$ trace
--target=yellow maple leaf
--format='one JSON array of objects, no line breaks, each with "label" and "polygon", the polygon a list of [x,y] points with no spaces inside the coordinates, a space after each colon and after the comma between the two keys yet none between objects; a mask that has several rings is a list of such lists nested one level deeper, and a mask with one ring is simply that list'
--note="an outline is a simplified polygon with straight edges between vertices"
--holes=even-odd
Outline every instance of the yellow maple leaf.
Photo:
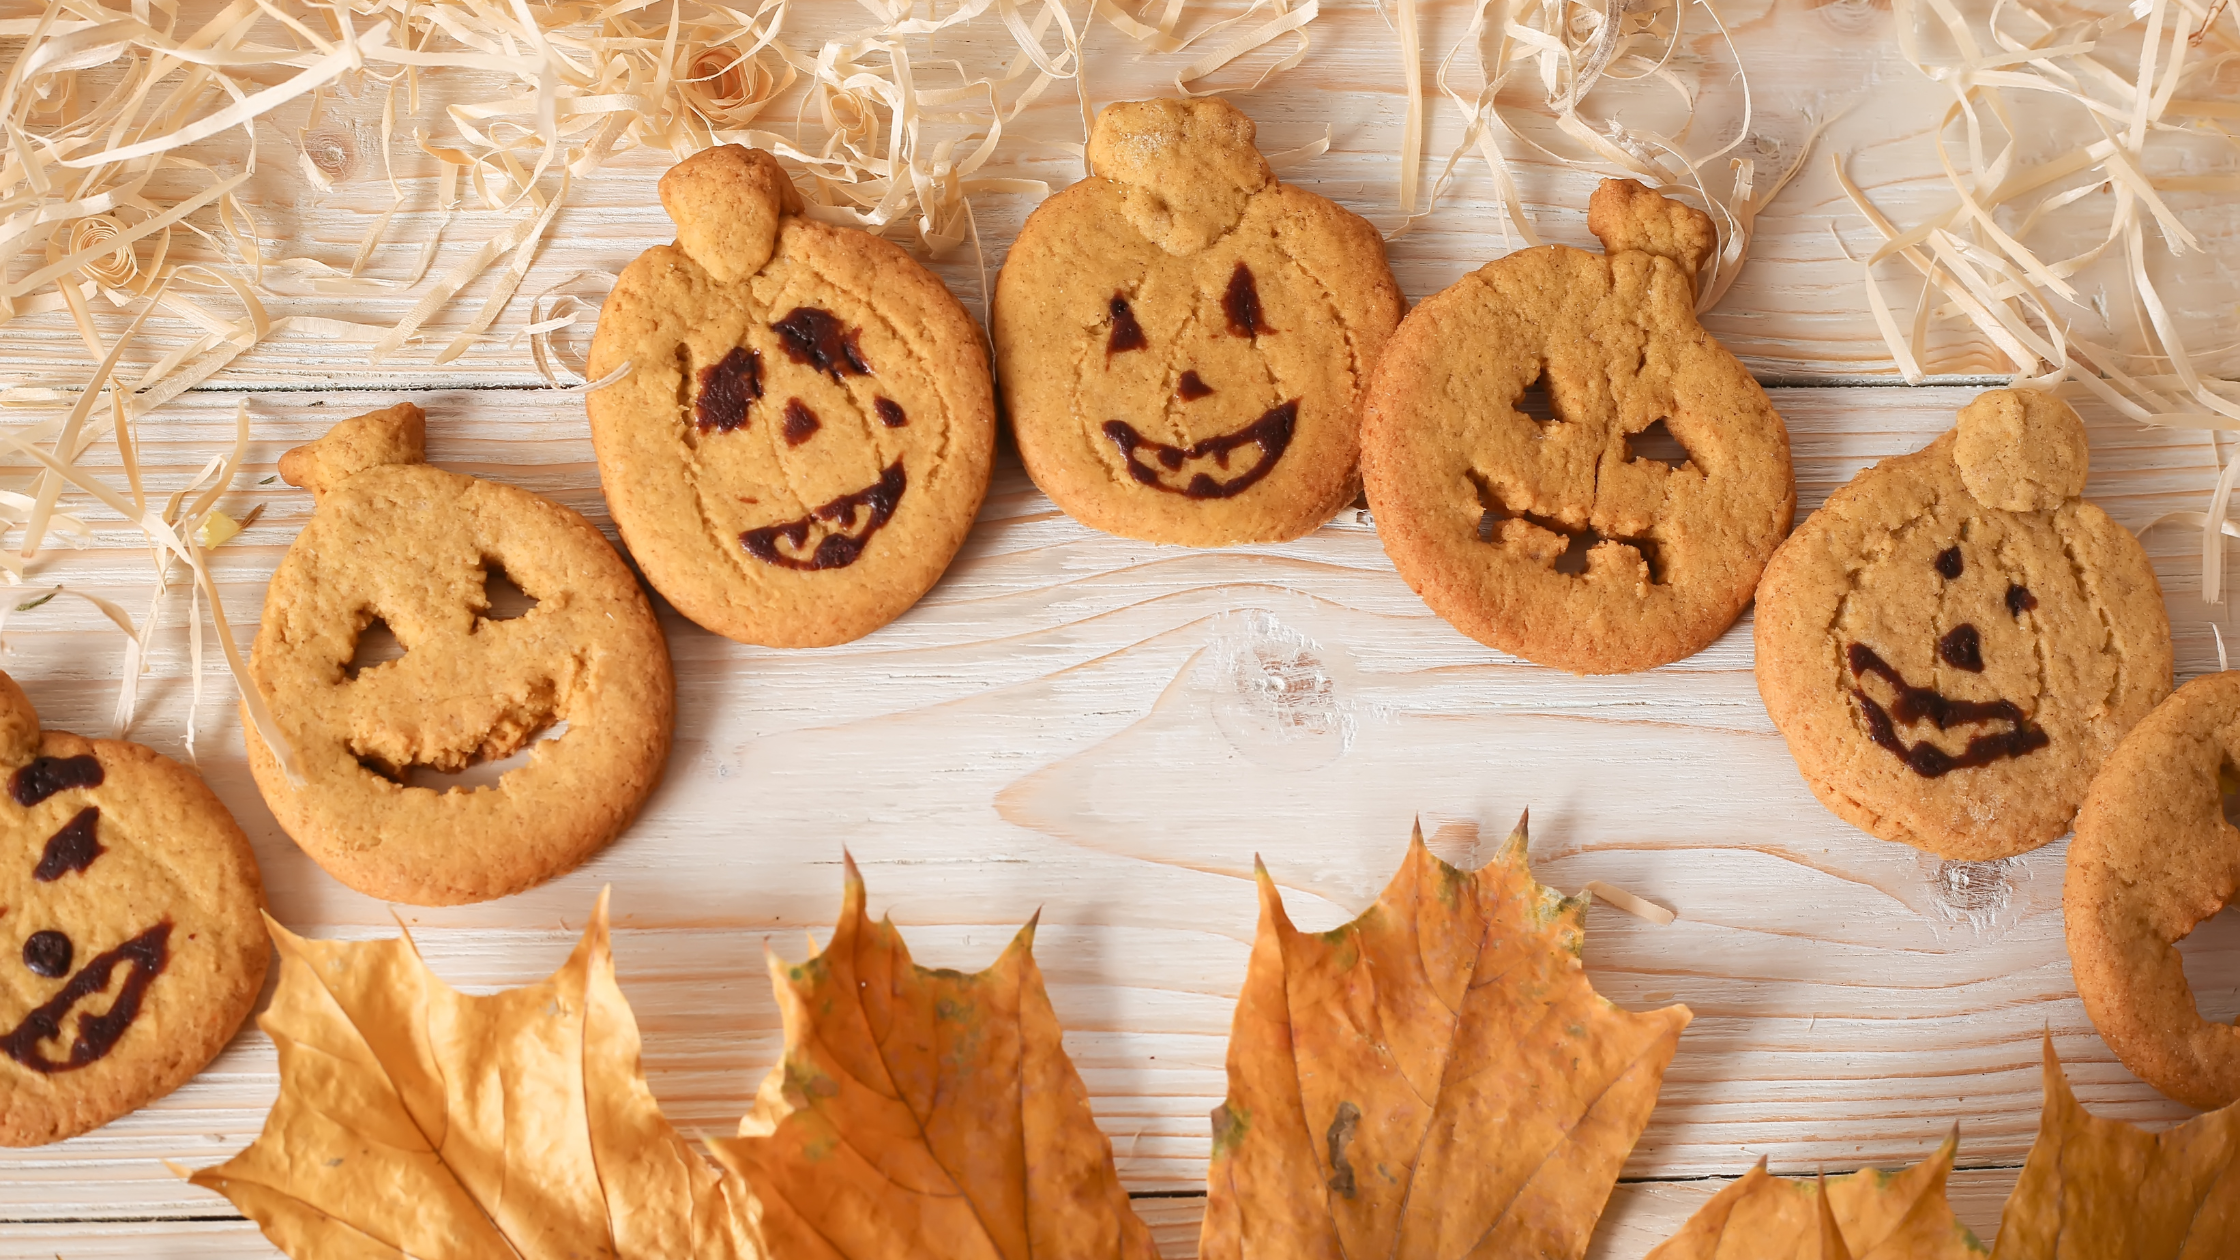
[{"label": "yellow maple leaf", "polygon": [[2040,1129],[2016,1187],[2003,1208],[1995,1255],[1998,1260],[2209,1260],[2240,1255],[2240,1103],[2201,1115],[2173,1128],[2151,1134],[2124,1122],[2094,1117],[2079,1105],[2067,1084],[2049,1035],[2043,1043],[2044,1100]]},{"label": "yellow maple leaf", "polygon": [[1945,1192],[1958,1140],[1955,1133],[1929,1159],[1893,1173],[1871,1168],[1810,1183],[1769,1176],[1763,1160],[1701,1207],[1678,1233],[1651,1251],[1647,1260],[1969,1260],[1988,1253],[1952,1211]]},{"label": "yellow maple leaf", "polygon": [[718,1157],[750,1185],[763,1206],[763,1227],[774,1254],[790,1260],[887,1260],[914,1255],[996,1260],[1154,1260],[1157,1251],[1119,1183],[1109,1143],[1093,1122],[1086,1087],[1062,1050],[1059,1028],[1031,950],[1034,922],[1022,929],[995,963],[977,975],[917,967],[892,922],[867,919],[864,885],[851,859],[836,933],[822,954],[797,966],[770,959],[785,1026],[784,1058],[766,1079],[738,1137],[710,1142]]},{"label": "yellow maple leaf", "polygon": [[407,938],[356,944],[306,940],[270,924],[281,958],[279,986],[261,1024],[278,1049],[282,1089],[257,1140],[226,1163],[193,1173],[193,1182],[224,1194],[290,1256],[359,1258],[576,1257],[725,1260],[762,1255],[745,1189],[688,1146],[662,1116],[639,1068],[639,1032],[613,978],[605,894],[574,954],[549,980],[487,996],[458,994],[430,973]]},{"label": "yellow maple leaf", "polygon": [[1535,883],[1525,861],[1526,827],[1522,820],[1492,862],[1471,874],[1431,856],[1418,828],[1400,871],[1375,905],[1338,930],[1312,935],[1295,930],[1264,867],[1259,872],[1261,917],[1228,1048],[1228,1099],[1217,1111],[1201,1257],[1214,1260],[1253,1255],[1308,1260],[1342,1257],[1578,1257],[1647,1118],[1690,1011],[1680,1005],[1640,1014],[1618,1009],[1593,991],[1580,961],[1587,898],[1566,898]]}]

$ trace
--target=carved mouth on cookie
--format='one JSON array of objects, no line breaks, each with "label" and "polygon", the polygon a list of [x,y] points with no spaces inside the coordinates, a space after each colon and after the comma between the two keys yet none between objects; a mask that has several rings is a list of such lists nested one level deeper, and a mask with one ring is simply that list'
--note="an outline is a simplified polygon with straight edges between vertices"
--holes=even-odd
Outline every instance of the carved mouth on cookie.
[{"label": "carved mouth on cookie", "polygon": [[[80,1068],[106,1057],[138,1017],[147,988],[168,963],[168,941],[173,925],[166,920],[94,958],[78,969],[49,1001],[28,1013],[12,1030],[0,1035],[0,1052],[26,1068],[45,1075]],[[64,1058],[51,1058],[43,1046],[62,1041],[64,1021],[76,1008],[106,991],[119,965],[128,969],[117,993],[105,1012],[78,1011],[74,1033]]]},{"label": "carved mouth on cookie", "polygon": [[784,568],[807,571],[843,568],[857,561],[877,531],[891,519],[907,486],[903,463],[899,459],[886,468],[877,482],[853,493],[836,498],[793,520],[746,531],[740,535],[743,548],[759,560]]},{"label": "carved mouth on cookie", "polygon": [[[1235,431],[1182,448],[1145,438],[1128,422],[1113,419],[1103,426],[1104,435],[1120,449],[1130,475],[1142,485],[1194,499],[1221,499],[1238,495],[1265,477],[1285,452],[1296,430],[1298,402],[1297,398],[1268,409],[1259,419]],[[1258,456],[1242,472],[1231,474],[1232,454],[1246,446],[1257,446]]]},{"label": "carved mouth on cookie", "polygon": [[[1847,663],[1858,684],[1851,692],[1862,709],[1870,740],[1899,757],[1913,772],[1925,778],[1938,778],[1951,771],[1986,765],[2004,759],[2020,757],[2050,745],[2050,736],[2011,700],[1973,701],[1950,699],[1932,688],[1909,685],[1900,673],[1864,644],[1853,643],[1847,648]],[[1909,746],[1897,731],[1898,725],[1927,722],[1941,732],[1960,726],[2006,724],[2007,730],[1971,736],[1962,752],[1950,753],[1926,739]],[[1981,669],[1980,652],[1972,635],[1957,643],[1951,634],[1940,644],[1940,652],[1950,664],[1975,672]],[[1871,696],[1864,683],[1870,675],[1885,681],[1895,692],[1888,708]]]}]

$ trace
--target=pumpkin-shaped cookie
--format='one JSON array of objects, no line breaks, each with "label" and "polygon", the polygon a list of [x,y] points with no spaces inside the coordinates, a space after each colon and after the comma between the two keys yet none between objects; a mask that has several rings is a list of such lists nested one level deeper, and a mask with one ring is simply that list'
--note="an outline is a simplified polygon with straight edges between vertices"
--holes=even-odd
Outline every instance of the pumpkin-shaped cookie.
[{"label": "pumpkin-shaped cookie", "polygon": [[1810,788],[1831,810],[1869,833],[1957,860],[2001,858],[2039,847],[2066,831],[2094,775],[2125,734],[2170,690],[2173,652],[2162,594],[2147,555],[2133,535],[2083,498],[2088,455],[2084,425],[2064,402],[2034,390],[2004,389],[1985,393],[1960,411],[1956,427],[1915,454],[1888,459],[1862,472],[1802,524],[1771,561],[1758,592],[1755,631],[1758,688]]},{"label": "pumpkin-shaped cookie", "polygon": [[[659,778],[672,733],[673,683],[665,642],[632,573],[596,529],[575,512],[523,490],[424,465],[422,413],[409,403],[345,421],[316,443],[289,451],[279,464],[285,480],[314,491],[317,508],[270,581],[250,668],[289,747],[294,778],[246,720],[249,762],[264,798],[290,836],[336,879],[370,896],[424,905],[471,903],[519,891],[576,865],[624,829]],[[511,756],[563,721],[566,731],[539,742],[492,787],[445,786],[439,775]],[[393,633],[405,655],[353,669],[359,641],[377,619]],[[497,571],[537,602],[518,617],[497,616],[488,592]]]},{"label": "pumpkin-shaped cookie", "polygon": [[2240,1028],[2205,1018],[2197,1005],[2176,945],[2240,894],[2240,836],[2225,809],[2232,793],[2240,790],[2240,672],[2223,672],[2194,680],[2167,698],[2128,734],[2090,784],[2066,858],[2063,916],[2077,990],[2096,1029],[2126,1067],[2162,1092],[2191,1106],[2214,1110],[2240,1100]]},{"label": "pumpkin-shaped cookie", "polygon": [[802,200],[772,156],[735,145],[708,149],[678,164],[660,180],[660,198],[678,228],[677,243],[647,250],[625,270],[602,309],[588,365],[597,377],[629,364],[628,376],[590,394],[587,403],[604,492],[618,528],[647,580],[689,619],[728,638],[781,648],[839,644],[872,631],[911,607],[943,573],[969,530],[989,483],[995,428],[993,392],[978,327],[935,276],[886,240],[804,217]]},{"label": "pumpkin-shaped cookie", "polygon": [[1099,113],[1088,146],[1093,175],[1046,200],[1031,214],[1004,261],[992,313],[999,380],[1022,460],[1035,482],[1069,515],[1100,530],[1142,540],[1200,546],[1296,538],[1320,526],[1358,493],[1359,401],[1370,370],[1403,309],[1380,239],[1368,222],[1325,199],[1277,180],[1254,145],[1254,123],[1223,100],[1118,102]]},{"label": "pumpkin-shaped cookie", "polygon": [[258,869],[248,841],[223,804],[192,771],[138,744],[40,730],[37,714],[15,681],[0,673],[0,770],[7,792],[0,804],[0,1146],[38,1145],[88,1131],[175,1089],[217,1056],[255,1004],[270,958]]},{"label": "pumpkin-shaped cookie", "polygon": [[[1716,245],[1709,219],[1630,180],[1608,180],[1591,198],[1587,226],[1604,242],[1605,255],[1551,245],[1505,255],[1422,302],[1395,333],[1372,382],[1363,429],[1363,479],[1379,535],[1398,572],[1441,618],[1489,646],[1578,673],[1630,673],[1688,656],[1716,639],[1748,605],[1761,570],[1789,528],[1795,500],[1786,425],[1748,372],[1696,322],[1693,276]],[[1660,424],[1686,455],[1674,464],[1644,440]],[[1537,419],[1520,405],[1538,383],[1553,415]]]}]

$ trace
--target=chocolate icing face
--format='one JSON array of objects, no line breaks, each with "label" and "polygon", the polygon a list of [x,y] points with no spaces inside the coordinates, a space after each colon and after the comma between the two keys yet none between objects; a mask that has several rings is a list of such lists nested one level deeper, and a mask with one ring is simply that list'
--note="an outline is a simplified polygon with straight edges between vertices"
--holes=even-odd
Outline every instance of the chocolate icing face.
[{"label": "chocolate icing face", "polygon": [[[35,976],[66,980],[58,992],[0,1035],[0,1053],[42,1075],[81,1068],[108,1055],[137,1019],[149,985],[161,974],[168,960],[169,921],[163,921],[91,959],[73,973],[70,966],[78,950],[68,931],[44,926],[26,937],[21,952],[22,965]],[[99,840],[100,809],[89,805],[80,810],[47,839],[30,877],[38,885],[85,875],[106,850]],[[20,807],[33,807],[61,792],[101,785],[106,775],[97,758],[88,755],[66,758],[40,757],[12,775],[10,796]],[[123,983],[104,1009],[94,1010],[120,963],[128,967]],[[49,1051],[50,1045],[63,1050],[59,1057]],[[23,909],[36,915],[35,905]]]},{"label": "chocolate icing face", "polygon": [[[817,406],[798,394],[781,394],[773,387],[779,377],[760,350],[737,346],[715,363],[683,376],[704,450],[730,457],[763,444],[782,460],[798,449],[803,460],[821,464],[834,457],[820,442],[848,443],[847,428],[899,430],[909,426],[909,413],[898,401],[877,392],[878,373],[862,346],[863,330],[823,307],[801,305],[765,326],[776,342],[776,360],[807,370],[841,388],[852,409],[868,413],[829,427]],[[797,516],[747,528],[737,535],[744,554],[763,564],[803,573],[844,569],[862,559],[877,533],[893,519],[909,482],[905,458],[895,458],[871,482],[817,504]],[[1124,299],[1114,298],[1115,318],[1127,319]],[[868,398],[854,397],[859,377],[868,388]],[[743,502],[761,506],[759,496],[740,496]],[[691,360],[683,346],[676,351],[682,364]],[[729,445],[706,445],[712,439]]]},{"label": "chocolate icing face", "polygon": [[261,890],[248,840],[194,772],[136,745],[39,731],[36,715],[13,680],[0,673],[0,768],[9,789],[0,803],[0,1146],[36,1145],[84,1132],[169,1091],[210,1061],[246,1017],[261,986],[270,948],[261,914]]},{"label": "chocolate icing face", "polygon": [[[1160,416],[1122,416],[1106,420],[1099,431],[1119,453],[1126,473],[1137,484],[1192,500],[1230,499],[1267,478],[1292,444],[1300,422],[1300,397],[1280,398],[1255,417],[1224,431],[1206,431],[1215,417],[1229,417],[1227,399],[1198,408],[1191,407],[1222,392],[1193,361],[1175,374],[1172,389],[1156,402]],[[1235,262],[1219,298],[1218,337],[1254,342],[1277,331],[1268,323],[1252,268],[1244,261]],[[1108,369],[1114,356],[1139,351],[1160,352],[1143,327],[1126,292],[1111,298],[1104,356]],[[1194,326],[1200,334],[1214,322],[1194,318],[1185,322],[1179,353],[1187,356]],[[1163,440],[1146,432],[1175,426],[1192,439],[1186,442]],[[1245,382],[1238,382],[1237,395],[1249,395]],[[1265,377],[1264,369],[1247,377]]]}]

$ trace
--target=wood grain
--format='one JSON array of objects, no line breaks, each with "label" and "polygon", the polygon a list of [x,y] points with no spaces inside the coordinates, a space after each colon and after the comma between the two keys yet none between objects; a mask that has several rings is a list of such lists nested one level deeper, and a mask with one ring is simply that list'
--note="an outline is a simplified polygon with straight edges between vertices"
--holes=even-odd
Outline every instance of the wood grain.
[{"label": "wood grain", "polygon": [[[438,974],[467,987],[524,983],[560,963],[600,887],[613,886],[621,981],[642,1022],[653,1089],[687,1129],[728,1132],[779,1048],[761,949],[801,957],[837,908],[843,848],[864,865],[875,911],[893,914],[926,964],[981,967],[1039,906],[1038,958],[1131,1190],[1192,1193],[1202,1185],[1208,1111],[1223,1093],[1222,1049],[1253,926],[1250,862],[1264,856],[1303,928],[1333,925],[1374,898],[1419,814],[1445,857],[1465,862],[1529,805],[1540,877],[1567,890],[1601,878],[1679,910],[1664,929],[1597,907],[1586,953],[1597,987],[1629,1007],[1685,1000],[1696,1012],[1629,1178],[1730,1176],[1762,1154],[1782,1173],[1919,1159],[1957,1121],[1965,1167],[2018,1165],[2036,1125],[2038,1032],[2050,1027],[2090,1107],[2140,1122],[2184,1115],[2121,1071],[2089,1028],[2070,983],[2057,906],[2063,845],[1999,864],[1946,865],[1848,829],[1811,800],[1754,692],[1747,620],[1699,657],[1640,676],[1575,679],[1484,650],[1430,615],[1392,572],[1360,512],[1293,544],[1196,553],[1094,535],[1055,512],[1006,456],[980,523],[947,580],[895,625],[847,647],[789,654],[739,646],[664,614],[680,681],[679,734],[668,777],[633,830],[581,871],[488,906],[403,913]],[[308,496],[265,478],[279,451],[355,409],[409,396],[428,410],[434,462],[530,487],[605,521],[577,398],[551,390],[252,395],[256,450],[226,511],[266,510],[217,560],[228,616],[249,634],[267,575],[309,512]],[[95,1134],[41,1150],[0,1153],[0,1218],[104,1239],[98,1220],[222,1215],[225,1205],[165,1170],[214,1162],[253,1136],[276,1086],[270,1042],[251,1031],[187,1088]],[[299,933],[360,938],[394,932],[390,910],[335,885],[278,832],[243,768],[228,678],[206,660],[200,766],[255,840],[277,917]],[[1918,447],[1945,426],[1972,389],[1796,388],[1773,393],[1792,428],[1805,509],[1874,458]],[[52,725],[102,730],[113,702],[119,638],[79,604],[57,599],[6,623],[7,664]],[[2213,475],[2206,442],[2092,414],[2095,499],[2132,528],[2197,501]],[[230,435],[234,395],[197,392],[172,405],[142,443],[157,489],[182,483]],[[181,756],[189,686],[183,593],[167,604],[134,737]],[[2188,677],[2214,663],[2191,531],[2150,533]],[[41,577],[128,600],[145,597],[147,560],[120,529],[52,558]],[[2185,946],[2212,1018],[2240,1011],[2240,934],[2226,915]],[[1668,1200],[1664,1179],[1626,1193]]]}]

